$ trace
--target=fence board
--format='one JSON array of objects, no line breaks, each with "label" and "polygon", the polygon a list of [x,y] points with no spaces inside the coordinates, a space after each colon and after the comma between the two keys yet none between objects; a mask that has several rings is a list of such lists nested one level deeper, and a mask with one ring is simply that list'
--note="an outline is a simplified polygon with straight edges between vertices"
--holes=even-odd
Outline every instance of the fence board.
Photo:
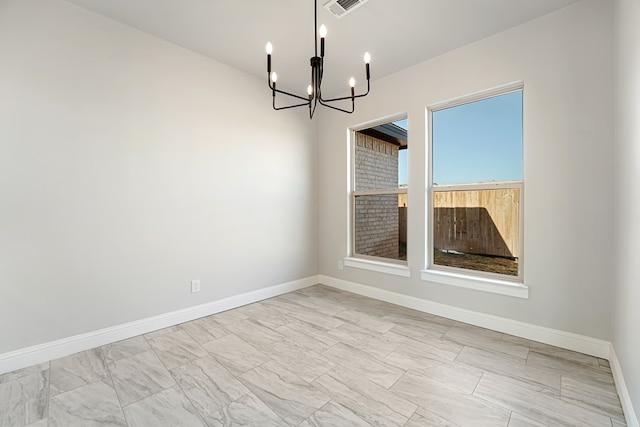
[{"label": "fence board", "polygon": [[519,188],[500,188],[496,189],[441,191],[434,191],[434,246],[438,249],[454,250],[466,253],[512,257],[519,258],[519,208],[520,192]]}]

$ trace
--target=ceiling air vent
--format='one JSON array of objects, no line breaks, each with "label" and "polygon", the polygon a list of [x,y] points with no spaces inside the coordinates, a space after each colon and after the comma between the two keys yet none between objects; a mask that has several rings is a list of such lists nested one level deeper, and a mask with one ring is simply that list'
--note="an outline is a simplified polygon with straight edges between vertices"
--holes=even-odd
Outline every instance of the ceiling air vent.
[{"label": "ceiling air vent", "polygon": [[368,1],[369,0],[332,0],[325,4],[324,8],[331,12],[335,16],[339,19],[343,17]]}]

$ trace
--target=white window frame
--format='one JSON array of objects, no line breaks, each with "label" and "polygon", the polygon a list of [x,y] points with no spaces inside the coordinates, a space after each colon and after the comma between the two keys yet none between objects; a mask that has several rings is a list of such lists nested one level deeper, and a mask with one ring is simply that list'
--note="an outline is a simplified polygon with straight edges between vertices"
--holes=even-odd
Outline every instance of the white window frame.
[{"label": "white window frame", "polygon": [[[522,81],[510,84],[429,106],[426,110],[427,137],[428,141],[426,168],[426,189],[425,206],[426,210],[425,269],[421,271],[421,279],[426,281],[523,298],[528,298],[528,289],[524,281],[524,175],[522,180],[505,182],[469,183],[433,186],[433,112],[517,91],[522,89],[524,98],[524,85]],[[518,276],[513,276],[434,264],[434,235],[433,231],[434,221],[433,203],[435,192],[448,191],[498,189],[501,188],[519,188],[519,239]],[[524,133],[523,135],[523,153],[524,151]]]},{"label": "white window frame", "polygon": [[[355,173],[356,169],[355,160],[356,140],[355,133],[373,127],[408,118],[408,113],[399,113],[372,121],[351,127],[347,131],[348,136],[347,141],[349,149],[348,164],[349,171],[348,198],[348,227],[347,255],[344,259],[344,266],[379,272],[404,277],[410,277],[410,270],[408,266],[408,260],[397,260],[386,258],[356,254],[355,249],[355,201],[357,196],[408,194],[407,188],[401,188],[366,190],[355,190]],[[410,233],[407,229],[407,237]]]}]

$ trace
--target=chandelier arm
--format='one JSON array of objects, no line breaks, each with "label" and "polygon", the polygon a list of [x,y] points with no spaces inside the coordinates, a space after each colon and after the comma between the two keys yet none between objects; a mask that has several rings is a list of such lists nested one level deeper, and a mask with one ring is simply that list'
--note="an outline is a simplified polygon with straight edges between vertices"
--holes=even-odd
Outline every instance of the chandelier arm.
[{"label": "chandelier arm", "polygon": [[355,104],[352,100],[352,105],[351,110],[348,110],[331,105],[326,103],[322,100],[319,100],[319,103],[324,106],[335,110],[350,114],[354,112],[355,110]]},{"label": "chandelier arm", "polygon": [[367,81],[367,90],[365,93],[352,96],[348,96],[329,99],[326,99],[320,98],[321,103],[340,101],[350,99],[362,98],[368,95],[370,91],[370,83],[371,82]]},{"label": "chandelier arm", "polygon": [[289,109],[298,107],[307,106],[309,105],[309,102],[297,104],[281,107],[276,107],[275,104],[275,98],[273,104],[273,109],[278,111],[281,110]]},{"label": "chandelier arm", "polygon": [[[306,103],[300,105],[307,105],[305,104],[309,102],[308,97],[302,97],[302,96],[287,92],[276,88],[271,85],[271,81],[269,81],[268,84],[269,88],[274,92],[278,93],[302,100],[306,101]],[[274,96],[275,98],[275,93]]]}]

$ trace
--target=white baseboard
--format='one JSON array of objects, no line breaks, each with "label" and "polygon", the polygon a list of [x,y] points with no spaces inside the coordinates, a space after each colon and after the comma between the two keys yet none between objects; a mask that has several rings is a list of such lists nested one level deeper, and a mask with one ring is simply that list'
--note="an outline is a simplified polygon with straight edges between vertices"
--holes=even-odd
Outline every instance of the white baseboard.
[{"label": "white baseboard", "polygon": [[640,427],[640,423],[634,409],[630,394],[625,381],[620,363],[615,352],[613,345],[611,344],[609,360],[617,391],[625,417],[627,426],[630,427]]},{"label": "white baseboard", "polygon": [[9,372],[97,347],[203,317],[228,310],[314,285],[319,283],[319,276],[316,275],[294,281],[268,287],[215,301],[127,323],[46,343],[6,353],[0,355],[0,374]]},{"label": "white baseboard", "polygon": [[605,359],[610,357],[610,342],[568,332],[553,329],[487,314],[472,311],[378,288],[338,279],[320,274],[319,282],[332,287],[388,302],[428,313],[524,338],[567,349]]}]

